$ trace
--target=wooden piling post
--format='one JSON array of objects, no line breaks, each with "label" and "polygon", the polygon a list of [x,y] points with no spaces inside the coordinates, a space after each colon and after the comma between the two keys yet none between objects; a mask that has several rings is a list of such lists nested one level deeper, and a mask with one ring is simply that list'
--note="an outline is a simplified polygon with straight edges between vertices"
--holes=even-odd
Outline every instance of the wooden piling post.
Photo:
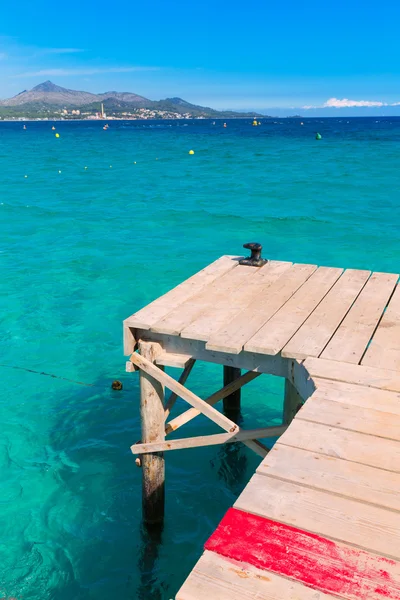
[{"label": "wooden piling post", "polygon": [[284,399],[283,412],[283,424],[289,425],[302,405],[303,401],[294,385],[287,379],[285,381]]},{"label": "wooden piling post", "polygon": [[[239,417],[240,413],[241,405],[241,390],[240,388],[231,394],[223,399],[223,406],[224,414],[236,422]],[[224,386],[228,385],[237,379],[241,377],[241,372],[240,368],[233,367],[229,366],[224,366],[223,370],[223,374]]]},{"label": "wooden piling post", "polygon": [[[143,520],[148,525],[161,524],[164,518],[165,490],[165,468],[163,452],[142,455],[142,500]],[[141,396],[140,403],[142,442],[165,441],[165,433],[164,424],[165,420],[164,411],[164,386],[142,370],[140,370],[140,392]],[[158,343],[139,340],[139,353],[153,363],[162,352],[162,347]]]}]

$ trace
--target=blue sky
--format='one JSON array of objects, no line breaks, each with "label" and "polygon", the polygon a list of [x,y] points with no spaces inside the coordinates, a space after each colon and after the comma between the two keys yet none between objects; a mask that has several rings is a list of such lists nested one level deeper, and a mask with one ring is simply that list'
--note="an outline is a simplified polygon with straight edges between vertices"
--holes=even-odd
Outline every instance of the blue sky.
[{"label": "blue sky", "polygon": [[398,44],[399,0],[388,0],[380,5],[366,0],[351,0],[255,1],[236,3],[218,0],[195,3],[171,0],[133,1],[121,0],[116,4],[90,1],[78,4],[20,0],[16,8],[11,2],[3,3],[0,27],[0,97],[8,97],[48,79],[62,86],[96,92],[112,90],[136,92],[153,99],[177,95],[193,102],[218,108],[284,109],[301,108],[303,112],[315,113],[316,109],[303,107],[323,107],[327,102],[326,114],[353,114],[347,107],[353,103],[378,103],[370,109],[400,113],[400,107],[385,106],[400,102],[400,54]]}]

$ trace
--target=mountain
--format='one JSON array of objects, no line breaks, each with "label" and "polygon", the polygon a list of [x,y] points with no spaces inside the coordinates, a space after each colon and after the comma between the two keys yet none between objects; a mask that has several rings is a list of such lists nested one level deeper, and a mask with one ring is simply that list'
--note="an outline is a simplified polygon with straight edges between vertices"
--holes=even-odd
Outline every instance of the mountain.
[{"label": "mountain", "polygon": [[13,107],[29,104],[59,106],[80,106],[98,101],[97,95],[87,92],[71,90],[58,86],[49,81],[47,81],[36,86],[28,91],[26,90],[9,99],[0,101],[0,106]]},{"label": "mountain", "polygon": [[140,109],[147,109],[152,111],[179,114],[177,115],[189,114],[194,117],[201,117],[220,118],[254,116],[255,114],[237,113],[230,111],[218,111],[213,109],[192,104],[180,98],[168,98],[164,100],[154,101],[134,93],[112,91],[96,94],[88,92],[68,89],[57,85],[50,81],[46,81],[29,90],[25,90],[10,99],[0,100],[0,115],[37,117],[42,116],[54,116],[60,113],[61,109],[78,109],[89,113],[98,111],[102,102],[107,113],[115,116]]}]

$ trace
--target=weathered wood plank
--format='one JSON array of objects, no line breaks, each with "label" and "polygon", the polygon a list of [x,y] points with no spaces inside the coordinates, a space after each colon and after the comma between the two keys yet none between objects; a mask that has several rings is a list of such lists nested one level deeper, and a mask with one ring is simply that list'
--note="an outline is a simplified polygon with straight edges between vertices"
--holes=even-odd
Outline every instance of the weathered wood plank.
[{"label": "weathered wood plank", "polygon": [[390,598],[400,600],[400,563],[347,545],[284,523],[233,508],[229,509],[214,533],[205,544],[205,548],[229,559],[239,560],[265,570],[268,574],[272,571],[278,574],[301,582],[319,591],[333,593],[339,597],[354,600],[366,599],[379,600]]},{"label": "weathered wood plank", "polygon": [[258,568],[246,563],[223,557],[218,554],[206,550],[176,596],[176,600],[287,600],[337,600],[337,597],[317,591],[300,583]]},{"label": "weathered wood plank", "polygon": [[380,469],[300,449],[283,445],[278,441],[267,456],[257,468],[257,473],[263,474],[333,493],[386,508],[400,511],[400,473],[395,473]]},{"label": "weathered wood plank", "polygon": [[369,347],[364,357],[361,362],[362,365],[395,370],[400,372],[400,287],[397,286]]},{"label": "weathered wood plank", "polygon": [[[398,274],[378,273],[373,273],[343,321],[322,353],[321,358],[336,360],[358,364],[360,361],[377,326],[397,282]],[[382,363],[386,368],[388,366]]]},{"label": "weathered wood plank", "polygon": [[134,353],[131,357],[132,362],[143,371],[176,394],[213,421],[226,431],[233,433],[238,430],[238,426],[188,389],[145,358],[138,354]]},{"label": "weathered wood plank", "polygon": [[310,421],[344,429],[351,431],[355,431],[373,436],[396,440],[400,442],[400,418],[395,418],[393,414],[373,409],[356,406],[342,402],[337,402],[313,396],[305,404],[297,416],[298,419]]},{"label": "weathered wood plank", "polygon": [[156,359],[156,364],[159,365],[178,368],[184,368],[193,361],[192,356],[175,353],[164,352]]},{"label": "weathered wood plank", "polygon": [[[287,426],[270,427],[253,429],[248,430],[242,429],[233,434],[229,433],[204,435],[160,442],[146,443],[136,443],[131,446],[131,450],[133,454],[144,454],[154,452],[159,452],[200,447],[230,443],[241,441],[256,440],[259,438],[278,437],[286,430]],[[263,451],[262,456],[267,455]]]},{"label": "weathered wood plank", "polygon": [[266,266],[261,269],[256,270],[255,276],[248,280],[245,286],[241,286],[229,294],[229,297],[223,297],[211,307],[201,314],[191,323],[181,331],[181,336],[185,338],[208,341],[211,336],[229,322],[253,301],[263,296],[271,285],[286,271],[293,265],[289,262],[270,261]]},{"label": "weathered wood plank", "polygon": [[344,272],[340,278],[310,316],[282,350],[282,356],[292,358],[303,359],[308,357],[319,356],[338,327],[368,279],[371,272],[349,269]]},{"label": "weathered wood plank", "polygon": [[238,258],[231,256],[222,256],[214,262],[209,265],[162,296],[158,298],[125,320],[125,325],[132,328],[143,329],[150,329],[153,324],[171,311],[179,304],[181,304],[197,293],[204,287],[213,281],[238,265]]},{"label": "weathered wood plank", "polygon": [[332,427],[309,421],[304,421],[296,418],[285,433],[281,437],[278,443],[310,451],[387,470],[400,473],[400,442],[382,438],[371,438],[371,436],[360,433]]},{"label": "weathered wood plank", "polygon": [[295,264],[287,270],[270,286],[262,297],[258,297],[228,323],[212,335],[206,345],[206,349],[235,354],[240,353],[246,343],[287,301],[312,274],[316,269],[316,265],[303,265]]},{"label": "weathered wood plank", "polygon": [[355,406],[374,409],[400,416],[400,395],[399,393],[351,384],[314,377],[313,380],[317,389],[314,393],[314,398],[322,398],[333,401],[342,402]]},{"label": "weathered wood plank", "polygon": [[400,560],[400,513],[388,510],[299,485],[263,475],[255,474],[234,505],[238,509],[256,514],[266,518],[293,525],[304,530],[380,554],[396,560]]},{"label": "weathered wood plank", "polygon": [[186,301],[180,303],[166,315],[154,323],[151,328],[153,332],[175,335],[180,335],[181,331],[206,310],[219,303],[224,301],[227,306],[231,302],[230,298],[238,288],[246,286],[247,282],[251,282],[258,272],[268,268],[268,263],[264,267],[258,268],[253,268],[241,265],[237,266],[202,288],[200,292],[191,297]]},{"label": "weathered wood plank", "polygon": [[[253,372],[249,371],[225,386],[205,399],[204,401],[211,406],[215,405],[218,401],[231,394],[242,387],[249,382],[258,377],[260,373]],[[169,434],[188,422],[200,414],[200,411],[192,407],[166,424],[166,434]]]},{"label": "weathered wood plank", "polygon": [[400,392],[400,373],[386,369],[355,365],[348,363],[325,360],[327,359],[308,358],[303,363],[310,376],[339,381],[391,391]]},{"label": "weathered wood plank", "polygon": [[288,301],[245,345],[245,350],[252,352],[256,352],[275,355],[279,353],[310,315],[336,282],[342,273],[343,269],[323,267],[319,267],[294,295]]},{"label": "weathered wood plank", "polygon": [[[161,382],[144,371],[140,371],[140,397],[141,437],[144,442],[149,443],[165,440],[164,427],[164,388]],[[153,524],[162,522],[164,515],[165,489],[165,466],[163,453],[146,454],[141,463],[142,469],[142,507],[144,521],[149,524]],[[141,359],[153,364],[157,357],[162,351],[161,346],[154,342],[148,342],[139,340],[139,350],[141,354]]]}]

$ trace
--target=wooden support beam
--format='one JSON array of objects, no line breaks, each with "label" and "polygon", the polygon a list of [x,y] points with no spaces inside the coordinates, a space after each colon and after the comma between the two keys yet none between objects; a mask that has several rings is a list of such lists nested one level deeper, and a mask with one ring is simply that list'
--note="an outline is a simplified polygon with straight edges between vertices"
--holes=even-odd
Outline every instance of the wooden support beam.
[{"label": "wooden support beam", "polygon": [[146,358],[139,354],[135,353],[131,355],[130,360],[143,371],[167,387],[173,392],[186,401],[192,406],[209,418],[223,429],[231,433],[238,431],[238,426],[195,394],[186,388],[181,384],[152,363]]},{"label": "wooden support beam", "polygon": [[288,426],[260,428],[251,430],[239,430],[236,434],[226,433],[193,437],[154,443],[145,443],[135,444],[130,447],[133,454],[145,454],[149,452],[157,452],[173,450],[200,447],[241,441],[254,440],[259,437],[263,438],[268,437],[274,437],[279,436],[285,432]]},{"label": "wooden support beam", "polygon": [[[165,440],[164,425],[164,387],[161,382],[145,371],[140,369],[140,393],[141,435],[144,443],[152,443],[161,442]],[[151,524],[162,523],[164,516],[165,492],[165,465],[162,453],[151,453],[142,458],[142,506],[144,523]],[[141,341],[139,343],[139,349],[142,359],[152,364],[162,351],[162,347],[154,342]]]},{"label": "wooden support beam", "polygon": [[[224,414],[230,418],[235,422],[238,422],[240,413],[241,405],[241,389],[239,388],[227,396],[223,400],[223,406]],[[241,377],[241,370],[236,367],[226,366],[226,364],[223,368],[223,378],[224,386],[228,385]]]},{"label": "wooden support beam", "polygon": [[294,385],[290,381],[286,379],[285,382],[284,400],[283,409],[283,424],[289,425],[302,405],[303,405],[303,401]]},{"label": "wooden support beam", "polygon": [[[262,374],[260,373],[249,371],[243,375],[238,379],[236,379],[213,394],[204,401],[211,406],[217,403],[218,401],[231,394],[244,385]],[[165,432],[168,434],[174,431],[200,414],[200,411],[193,408],[191,408],[166,424]]]},{"label": "wooden support beam", "polygon": [[[179,379],[179,384],[184,385],[196,361],[194,359],[190,359],[186,365]],[[172,391],[165,407],[164,418],[165,422],[166,421],[178,397],[178,394]]]},{"label": "wooden support beam", "polygon": [[163,354],[158,357],[155,364],[171,367],[184,368],[194,359],[190,355],[186,355],[175,353],[167,352],[163,352]]}]

